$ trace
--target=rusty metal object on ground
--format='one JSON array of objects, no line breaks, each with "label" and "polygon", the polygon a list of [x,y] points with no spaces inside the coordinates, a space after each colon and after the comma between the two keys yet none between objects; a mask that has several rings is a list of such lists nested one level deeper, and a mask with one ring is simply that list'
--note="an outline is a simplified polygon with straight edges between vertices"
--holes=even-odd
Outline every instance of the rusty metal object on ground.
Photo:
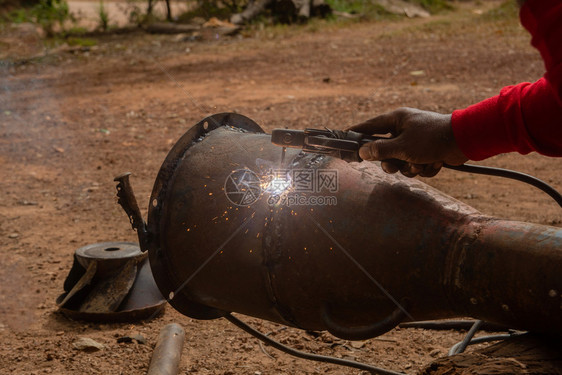
[{"label": "rusty metal object on ground", "polygon": [[218,114],[205,119],[188,131],[170,151],[157,177],[150,200],[146,236],[140,247],[148,251],[151,266],[157,285],[173,307],[192,318],[212,319],[236,312],[308,330],[326,330],[345,339],[365,339],[385,332],[403,321],[469,316],[519,329],[562,335],[562,276],[562,229],[489,217],[419,181],[384,173],[376,163],[349,163],[329,156],[308,154],[292,149],[282,151],[271,143],[271,137],[249,118],[235,114]]},{"label": "rusty metal object on ground", "polygon": [[178,373],[182,350],[185,338],[185,333],[182,327],[174,322],[165,326],[160,332],[151,360],[147,375],[175,375]]},{"label": "rusty metal object on ground", "polygon": [[148,263],[146,255],[136,244],[127,242],[105,242],[85,246],[76,250],[74,257],[74,263],[64,283],[65,292],[57,298],[57,305],[64,314],[74,319],[94,321],[128,321],[152,317],[162,308],[165,302],[157,288]]}]

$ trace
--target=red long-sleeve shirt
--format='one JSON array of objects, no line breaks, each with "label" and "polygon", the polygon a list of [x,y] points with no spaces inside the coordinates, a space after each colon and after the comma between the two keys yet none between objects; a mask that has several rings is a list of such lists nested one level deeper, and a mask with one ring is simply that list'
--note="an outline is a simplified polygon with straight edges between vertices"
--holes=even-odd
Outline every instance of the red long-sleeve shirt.
[{"label": "red long-sleeve shirt", "polygon": [[546,74],[535,83],[523,83],[513,86],[504,87],[498,95],[464,109],[454,111],[452,115],[452,125],[455,138],[460,149],[470,160],[481,160],[502,153],[515,151],[524,154],[534,151],[547,156],[562,156],[562,0],[527,0],[520,10],[521,23],[532,35],[531,44],[540,51],[546,67]]}]

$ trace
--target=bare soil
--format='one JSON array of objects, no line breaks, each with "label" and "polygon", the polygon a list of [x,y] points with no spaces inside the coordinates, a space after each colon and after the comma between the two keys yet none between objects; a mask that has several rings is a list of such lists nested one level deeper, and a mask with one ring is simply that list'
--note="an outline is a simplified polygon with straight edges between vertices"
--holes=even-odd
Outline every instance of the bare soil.
[{"label": "bare soil", "polygon": [[[446,113],[494,95],[505,85],[538,79],[544,72],[543,63],[516,19],[490,20],[479,14],[499,3],[485,2],[479,6],[466,2],[454,13],[421,19],[352,24],[345,27],[332,25],[301,26],[295,29],[267,28],[244,38],[223,38],[189,43],[172,36],[134,34],[101,37],[97,46],[28,61],[21,59],[42,49],[28,43],[10,50],[1,62],[0,129],[0,367],[5,374],[138,374],[146,371],[159,330],[168,322],[178,322],[187,330],[180,374],[356,374],[360,371],[300,360],[259,345],[257,341],[223,320],[195,321],[168,308],[163,316],[149,322],[133,324],[93,324],[68,320],[57,312],[54,299],[62,292],[62,284],[71,264],[74,250],[87,244],[105,241],[137,241],[125,215],[116,203],[113,176],[131,170],[138,201],[145,208],[157,171],[174,142],[194,124],[210,113],[234,111],[247,115],[268,130],[278,127],[300,128],[326,126],[339,129],[402,105]],[[464,332],[435,332],[416,329],[399,329],[364,343],[352,343],[323,333],[317,337],[304,332],[245,317],[247,321],[280,341],[305,350],[361,361],[414,374],[462,338]],[[562,227],[561,209],[539,191],[516,182],[443,170],[440,175],[426,182],[490,215]],[[562,191],[561,160],[534,155],[503,155],[488,160],[483,164],[511,168],[537,176]],[[71,348],[77,337],[90,337],[105,345],[105,350],[89,353]],[[148,343],[117,343],[116,337],[140,332]],[[0,46],[23,40],[7,35]]]}]

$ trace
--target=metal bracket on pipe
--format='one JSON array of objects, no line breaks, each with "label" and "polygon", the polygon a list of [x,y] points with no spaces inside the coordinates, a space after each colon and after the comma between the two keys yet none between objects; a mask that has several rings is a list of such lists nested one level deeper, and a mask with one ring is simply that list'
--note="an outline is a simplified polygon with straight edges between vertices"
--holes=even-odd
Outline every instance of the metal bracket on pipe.
[{"label": "metal bracket on pipe", "polygon": [[146,246],[148,238],[148,233],[146,225],[143,219],[133,191],[129,179],[131,172],[126,172],[115,177],[114,181],[118,182],[116,187],[117,191],[118,202],[122,207],[128,216],[133,229],[137,231],[139,239],[139,243],[140,247],[143,252],[147,250]]}]

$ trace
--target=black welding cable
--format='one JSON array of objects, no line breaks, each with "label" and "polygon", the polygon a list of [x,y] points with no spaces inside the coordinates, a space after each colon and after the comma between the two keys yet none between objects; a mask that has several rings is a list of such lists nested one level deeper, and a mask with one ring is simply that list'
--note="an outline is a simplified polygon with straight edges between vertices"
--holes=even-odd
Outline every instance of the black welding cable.
[{"label": "black welding cable", "polygon": [[451,348],[449,352],[449,356],[452,355],[462,353],[470,343],[476,333],[479,329],[483,322],[482,320],[476,320],[473,324],[472,326],[463,340],[458,344]]},{"label": "black welding cable", "polygon": [[293,356],[309,360],[335,364],[355,368],[375,374],[388,375],[406,375],[406,374],[384,369],[358,362],[349,360],[303,352],[284,345],[274,340],[251,327],[229,313],[223,317],[241,329],[267,344],[277,349]]},{"label": "black welding cable", "polygon": [[489,322],[474,320],[432,320],[428,321],[418,321],[403,323],[399,325],[402,328],[416,328],[432,330],[469,330],[469,331],[463,340],[451,347],[448,353],[448,356],[463,353],[469,345],[473,345],[479,343],[494,341],[498,341],[517,336],[520,334],[514,334],[514,333],[485,336],[477,338],[473,338],[477,330],[500,331],[513,331],[509,327]]},{"label": "black welding cable", "polygon": [[467,164],[456,166],[444,164],[443,167],[454,170],[478,174],[502,177],[517,180],[531,185],[541,190],[553,198],[557,202],[560,207],[562,207],[562,194],[545,182],[533,176],[523,173],[501,168],[490,167]]},{"label": "black welding cable", "polygon": [[[464,330],[468,331],[474,324],[476,320],[430,320],[428,321],[417,321],[402,323],[398,326],[401,328],[417,328],[431,330]],[[511,328],[503,325],[487,322],[483,322],[479,329],[483,330],[497,332],[509,331]]]},{"label": "black welding cable", "polygon": [[[526,332],[518,332],[520,333],[515,333],[495,335],[484,336],[476,338],[471,339],[468,345],[472,345],[480,343],[495,341],[499,341],[519,336],[526,334]],[[460,351],[459,348],[462,343],[462,341],[452,346],[449,351],[448,356],[450,356],[464,352],[464,350]]]}]

